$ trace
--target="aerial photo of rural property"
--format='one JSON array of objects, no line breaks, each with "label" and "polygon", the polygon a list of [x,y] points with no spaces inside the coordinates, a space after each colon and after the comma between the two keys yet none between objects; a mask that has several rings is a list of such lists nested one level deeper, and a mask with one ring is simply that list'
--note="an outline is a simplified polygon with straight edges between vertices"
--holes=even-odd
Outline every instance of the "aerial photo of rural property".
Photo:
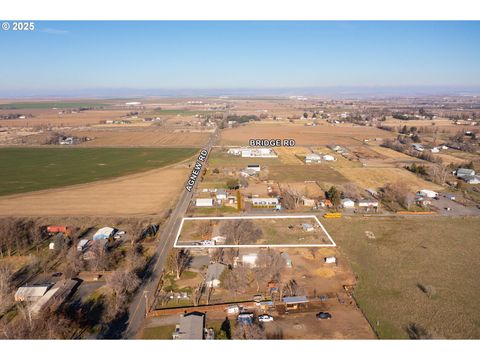
[{"label": "aerial photo of rural property", "polygon": [[26,31],[14,31],[13,21],[0,34],[0,43],[5,55],[28,50],[29,58],[0,56],[0,339],[136,339],[179,340],[418,339],[480,339],[480,46],[480,22],[55,22],[37,21]]}]

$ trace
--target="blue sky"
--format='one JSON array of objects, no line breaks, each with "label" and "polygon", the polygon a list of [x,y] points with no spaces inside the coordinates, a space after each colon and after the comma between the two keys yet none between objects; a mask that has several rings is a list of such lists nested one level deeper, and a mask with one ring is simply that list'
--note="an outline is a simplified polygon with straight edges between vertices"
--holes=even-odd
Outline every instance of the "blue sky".
[{"label": "blue sky", "polygon": [[234,22],[36,22],[36,31],[29,32],[0,31],[0,90],[2,94],[26,91],[64,91],[89,88],[174,89],[250,88],[353,87],[476,87],[480,86],[480,22]]}]

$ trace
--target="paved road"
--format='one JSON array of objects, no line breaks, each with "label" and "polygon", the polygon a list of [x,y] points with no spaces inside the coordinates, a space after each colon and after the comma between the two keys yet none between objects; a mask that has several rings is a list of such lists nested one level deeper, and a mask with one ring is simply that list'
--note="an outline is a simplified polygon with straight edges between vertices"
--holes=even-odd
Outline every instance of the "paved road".
[{"label": "paved road", "polygon": [[[199,181],[198,179],[190,193],[184,188],[174,211],[173,210],[164,226],[159,238],[154,257],[151,262],[149,274],[143,281],[140,287],[137,291],[129,307],[129,315],[128,326],[123,336],[125,338],[134,338],[141,328],[145,318],[147,302],[148,299],[148,306],[152,306],[156,289],[161,277],[162,271],[169,253],[173,246],[176,234],[179,228]],[[213,132],[204,148],[208,151],[208,156],[218,136],[218,129]],[[203,163],[202,172],[206,165],[208,157]],[[178,180],[186,183],[187,179]]]}]

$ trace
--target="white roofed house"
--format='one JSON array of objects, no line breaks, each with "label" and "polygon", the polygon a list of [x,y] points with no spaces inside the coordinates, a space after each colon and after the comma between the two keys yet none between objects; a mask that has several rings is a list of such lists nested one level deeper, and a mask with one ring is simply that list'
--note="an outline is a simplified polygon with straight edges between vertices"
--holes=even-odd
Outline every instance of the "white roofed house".
[{"label": "white roofed house", "polygon": [[355,205],[354,201],[348,198],[346,198],[341,200],[341,204],[343,208],[354,208],[355,206]]},{"label": "white roofed house", "polygon": [[324,161],[335,161],[335,157],[331,155],[325,154],[327,155],[323,155],[323,157],[322,157]]},{"label": "white roofed house", "polygon": [[212,207],[213,205],[213,199],[211,198],[197,198],[196,201],[196,206],[199,207]]},{"label": "white roofed house", "polygon": [[458,178],[462,178],[465,176],[473,176],[476,174],[474,169],[462,168],[460,168],[456,170],[455,174]]},{"label": "white roofed house", "polygon": [[20,302],[34,302],[39,300],[48,291],[52,284],[47,284],[45,285],[27,285],[19,287],[16,292],[14,296],[15,301]]},{"label": "white roofed house", "polygon": [[312,154],[307,154],[305,157],[305,163],[316,163],[321,162],[321,158],[322,159],[320,155],[315,153],[310,153]]},{"label": "white roofed house", "polygon": [[279,202],[278,198],[252,198],[251,200],[252,206],[257,207],[263,207],[272,208],[276,207],[280,205]]},{"label": "white roofed house", "polygon": [[379,206],[379,202],[377,200],[371,199],[362,199],[358,201],[358,207],[368,212],[369,211],[375,211],[377,210]]}]

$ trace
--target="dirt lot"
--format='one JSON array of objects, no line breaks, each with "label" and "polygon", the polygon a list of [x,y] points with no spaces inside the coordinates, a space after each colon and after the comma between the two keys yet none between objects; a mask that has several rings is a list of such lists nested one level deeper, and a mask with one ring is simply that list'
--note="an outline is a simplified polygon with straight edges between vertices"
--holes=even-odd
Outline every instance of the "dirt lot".
[{"label": "dirt lot", "polygon": [[174,203],[183,185],[183,181],[177,179],[187,179],[189,170],[187,165],[182,164],[133,175],[88,184],[35,192],[16,196],[8,196],[0,198],[0,216],[7,216],[11,215],[26,216],[32,215],[41,216],[61,215],[90,216],[157,214],[163,213]]},{"label": "dirt lot", "polygon": [[394,133],[385,131],[371,127],[363,127],[346,124],[335,125],[324,124],[314,127],[309,127],[299,124],[294,124],[283,122],[280,125],[266,124],[258,123],[251,123],[247,125],[236,128],[226,129],[221,132],[221,145],[239,145],[246,146],[251,138],[265,139],[288,138],[293,138],[298,146],[318,146],[332,144],[336,144],[346,146],[354,144],[361,144],[365,138],[390,138],[394,136]]},{"label": "dirt lot", "polygon": [[480,302],[476,301],[480,293],[480,288],[478,280],[480,248],[477,240],[480,229],[479,217],[454,218],[450,217],[407,217],[405,218],[349,218],[324,220],[323,222],[358,277],[358,283],[355,294],[361,308],[382,338],[408,338],[407,326],[414,324],[424,329],[428,335],[434,338],[473,339],[480,338],[479,318],[480,310]]}]

